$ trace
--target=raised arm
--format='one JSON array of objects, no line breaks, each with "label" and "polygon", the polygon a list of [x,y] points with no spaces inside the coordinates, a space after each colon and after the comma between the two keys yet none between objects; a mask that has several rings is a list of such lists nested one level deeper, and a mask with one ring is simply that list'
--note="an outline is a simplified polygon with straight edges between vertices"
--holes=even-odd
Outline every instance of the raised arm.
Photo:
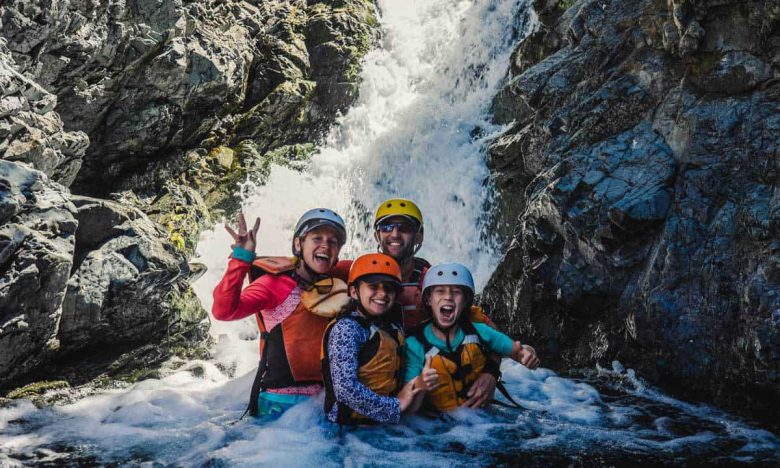
[{"label": "raised arm", "polygon": [[267,281],[255,281],[243,290],[244,279],[250,270],[256,244],[256,237],[260,224],[260,217],[256,220],[253,228],[248,230],[243,213],[239,213],[237,232],[226,225],[225,228],[235,242],[232,246],[233,252],[224,276],[214,289],[213,298],[212,313],[217,320],[236,320],[244,318],[265,309],[278,305],[284,297],[279,298],[280,292],[274,288],[270,288]]}]

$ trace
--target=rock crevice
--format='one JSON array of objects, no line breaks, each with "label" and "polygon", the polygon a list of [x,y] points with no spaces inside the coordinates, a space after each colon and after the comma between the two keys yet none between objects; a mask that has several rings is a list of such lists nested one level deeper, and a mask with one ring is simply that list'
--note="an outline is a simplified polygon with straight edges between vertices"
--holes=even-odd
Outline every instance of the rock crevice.
[{"label": "rock crevice", "polygon": [[503,259],[483,294],[498,322],[537,345],[548,363],[562,369],[587,368],[616,359],[638,370],[647,380],[696,400],[704,399],[759,418],[776,413],[780,387],[777,365],[780,354],[780,286],[775,271],[780,263],[778,211],[780,116],[779,7],[766,2],[736,1],[602,2],[583,0],[575,2],[534,1],[541,26],[515,50],[507,84],[494,100],[494,119],[512,126],[489,147],[488,162],[514,228]]}]

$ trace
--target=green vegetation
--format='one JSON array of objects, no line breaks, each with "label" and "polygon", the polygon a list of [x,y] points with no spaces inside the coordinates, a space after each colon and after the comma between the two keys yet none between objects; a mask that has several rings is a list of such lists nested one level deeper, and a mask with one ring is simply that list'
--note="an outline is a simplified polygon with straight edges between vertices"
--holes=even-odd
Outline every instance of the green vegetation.
[{"label": "green vegetation", "polygon": [[44,381],[34,382],[19,388],[13,390],[5,396],[10,399],[32,398],[41,396],[48,391],[52,390],[65,389],[70,388],[70,384],[66,381],[62,380],[57,380],[53,381]]}]

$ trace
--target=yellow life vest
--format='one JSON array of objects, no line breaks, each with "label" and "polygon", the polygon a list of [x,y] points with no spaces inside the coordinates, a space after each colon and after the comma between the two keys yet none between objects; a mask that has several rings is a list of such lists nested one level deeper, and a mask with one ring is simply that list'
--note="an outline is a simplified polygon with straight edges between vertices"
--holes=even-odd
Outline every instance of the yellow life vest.
[{"label": "yellow life vest", "polygon": [[364,385],[376,393],[385,396],[395,395],[400,388],[403,369],[404,365],[403,352],[405,341],[403,331],[395,325],[379,326],[362,317],[351,315],[342,315],[330,323],[324,335],[321,354],[322,358],[322,370],[326,392],[325,399],[325,413],[329,413],[334,404],[339,404],[337,423],[341,424],[360,425],[375,423],[371,419],[354,411],[336,400],[335,394],[330,376],[330,364],[327,352],[327,342],[333,325],[340,320],[349,319],[354,320],[369,332],[369,337],[358,353],[358,380]]},{"label": "yellow life vest", "polygon": [[440,412],[453,410],[460,406],[468,399],[467,393],[471,386],[484,370],[487,360],[485,348],[479,335],[471,322],[467,322],[461,327],[466,336],[455,350],[448,352],[440,349],[429,342],[425,337],[423,327],[414,336],[423,346],[426,358],[431,356],[431,367],[437,370],[440,381],[440,386],[426,395],[425,404]]}]

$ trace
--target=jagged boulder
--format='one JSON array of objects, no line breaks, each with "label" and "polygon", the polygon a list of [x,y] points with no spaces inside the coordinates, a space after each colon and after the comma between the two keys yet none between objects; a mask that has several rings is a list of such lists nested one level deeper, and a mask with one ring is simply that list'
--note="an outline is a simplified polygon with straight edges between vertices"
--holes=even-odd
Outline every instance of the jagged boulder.
[{"label": "jagged boulder", "polygon": [[0,37],[0,155],[3,159],[30,163],[37,169],[45,173],[54,180],[66,186],[70,185],[76,177],[89,142],[87,135],[83,132],[65,132],[59,115],[55,110],[58,98],[44,89],[39,85],[16,70],[16,65],[5,45],[5,40]]},{"label": "jagged boulder", "polygon": [[[206,315],[187,283],[196,274],[185,261],[194,251],[200,229],[223,211],[237,208],[236,187],[248,177],[263,178],[271,162],[298,165],[312,153],[315,143],[355,98],[361,59],[377,37],[376,5],[370,0],[286,0],[266,1],[214,0],[187,2],[180,0],[136,0],[101,2],[74,0],[33,2],[10,0],[0,4],[0,153],[3,159],[28,162],[79,194],[105,197],[111,200],[69,195],[68,191],[40,176],[41,193],[61,192],[73,224],[46,228],[52,245],[69,244],[70,251],[57,258],[45,251],[15,256],[30,237],[22,228],[15,228],[21,212],[55,208],[31,205],[30,190],[19,188],[21,177],[5,184],[14,198],[2,201],[4,219],[13,219],[3,230],[3,288],[15,293],[2,299],[11,307],[25,301],[36,304],[24,318],[3,308],[2,336],[17,340],[24,329],[26,345],[2,355],[7,366],[23,363],[4,376],[0,386],[12,385],[17,376],[57,374],[70,382],[99,375],[112,361],[110,354],[153,342],[130,353],[119,367],[131,369],[139,360],[159,362],[181,343],[207,339],[201,324]],[[32,288],[26,280],[39,278],[29,264],[35,255],[46,257],[34,266],[53,265],[39,282],[49,292],[28,298],[16,297],[17,288]],[[68,359],[84,350],[76,366]]]},{"label": "jagged boulder", "polygon": [[[92,139],[73,190],[79,193],[103,195],[126,189],[156,192],[178,175],[188,175],[192,162],[190,149],[204,148],[206,154],[219,145],[234,146],[249,138],[261,154],[288,144],[304,144],[318,139],[356,96],[356,84],[360,61],[376,37],[375,5],[369,0],[324,1],[286,0],[258,2],[212,0],[200,2],[134,0],[96,3],[71,0],[55,2],[10,1],[0,8],[0,29],[22,71],[60,99],[58,107],[66,128],[84,131]],[[217,186],[196,187],[204,198]]]},{"label": "jagged boulder", "polygon": [[0,160],[0,386],[33,369],[58,349],[57,333],[62,304],[72,264],[78,222],[75,218],[76,208],[70,201],[67,189],[52,181],[44,174],[21,163]]},{"label": "jagged boulder", "polygon": [[780,276],[780,189],[779,170],[780,112],[780,7],[764,2],[711,1],[556,2],[539,0],[534,3],[543,24],[515,53],[508,83],[493,102],[495,119],[511,127],[490,146],[487,157],[503,201],[502,211],[513,226],[505,256],[483,294],[497,321],[538,346],[549,365],[563,369],[588,367],[617,358],[654,382],[690,398],[707,400],[760,417],[776,413],[780,394]]},{"label": "jagged boulder", "polygon": [[[83,382],[87,377],[77,375],[90,368],[90,378],[104,371],[121,352],[129,347],[165,341],[167,352],[156,352],[156,361],[170,356],[172,346],[187,347],[206,339],[204,324],[207,315],[190,289],[189,282],[199,272],[190,270],[184,254],[166,241],[166,233],[138,209],[115,202],[70,195],[67,189],[52,181],[44,174],[20,163],[0,160],[0,320],[0,387],[12,386],[28,376],[63,377]],[[93,349],[88,358],[80,357],[76,370],[62,371],[75,351]]]},{"label": "jagged boulder", "polygon": [[63,351],[67,352],[103,344],[146,343],[168,334],[180,333],[196,326],[207,317],[203,309],[179,308],[177,303],[189,288],[190,269],[183,254],[163,240],[168,236],[140,210],[114,202],[75,195],[72,199],[77,209],[76,216],[80,226],[77,232],[73,271],[69,279],[63,304],[58,336]]}]

